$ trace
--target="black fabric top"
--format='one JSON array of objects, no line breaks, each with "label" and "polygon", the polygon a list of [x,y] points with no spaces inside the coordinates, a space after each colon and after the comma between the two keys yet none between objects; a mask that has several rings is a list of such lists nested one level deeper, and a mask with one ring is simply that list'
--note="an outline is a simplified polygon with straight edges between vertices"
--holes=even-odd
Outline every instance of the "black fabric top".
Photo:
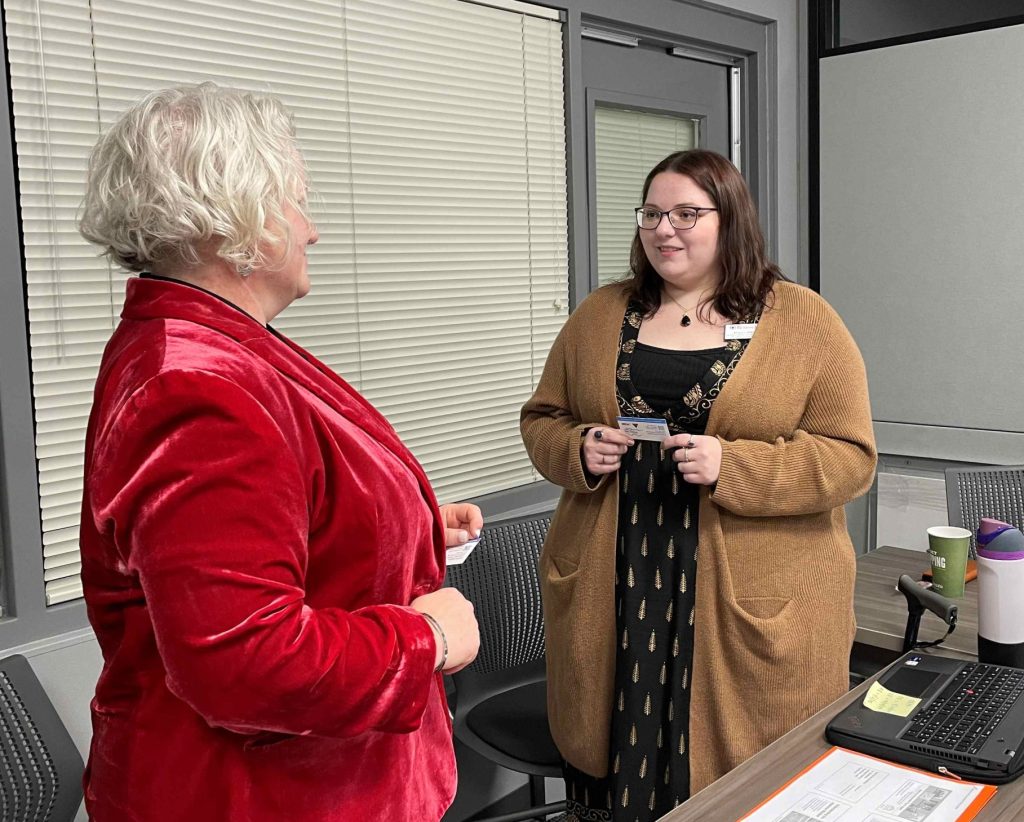
[{"label": "black fabric top", "polygon": [[[620,349],[616,373],[616,391],[620,415],[641,417],[664,416],[671,433],[702,433],[706,426],[712,404],[743,355],[749,340],[729,340],[720,348],[691,352],[680,352],[653,348],[639,343],[638,337],[644,314],[638,304],[630,302],[627,307],[620,333]],[[674,369],[669,370],[664,364],[648,367],[648,380],[652,370],[662,376],[655,376],[654,396],[648,393],[648,388],[640,389],[634,379],[634,360],[641,348],[647,348],[648,364],[655,358],[687,360],[686,374],[702,365],[704,372],[696,372],[697,380],[691,376],[684,378]],[[650,399],[662,401],[664,410],[656,410]],[[693,355],[707,354],[707,359]],[[665,351],[664,357],[656,352]]]},{"label": "black fabric top", "polygon": [[637,391],[658,414],[665,414],[670,408],[678,403],[682,394],[701,381],[715,361],[731,359],[732,354],[723,347],[709,349],[686,351],[659,348],[637,342],[632,358],[631,374],[633,384]]}]

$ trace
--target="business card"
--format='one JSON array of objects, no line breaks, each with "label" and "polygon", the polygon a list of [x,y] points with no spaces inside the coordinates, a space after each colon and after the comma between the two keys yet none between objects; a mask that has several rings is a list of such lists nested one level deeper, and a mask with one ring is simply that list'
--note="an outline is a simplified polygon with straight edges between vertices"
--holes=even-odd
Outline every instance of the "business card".
[{"label": "business card", "polygon": [[660,442],[671,435],[666,421],[662,418],[630,417],[618,416],[617,420],[618,428],[635,440],[653,441]]},{"label": "business card", "polygon": [[448,548],[446,552],[446,564],[449,566],[463,564],[476,547],[480,540],[480,536],[467,541],[466,543]]}]

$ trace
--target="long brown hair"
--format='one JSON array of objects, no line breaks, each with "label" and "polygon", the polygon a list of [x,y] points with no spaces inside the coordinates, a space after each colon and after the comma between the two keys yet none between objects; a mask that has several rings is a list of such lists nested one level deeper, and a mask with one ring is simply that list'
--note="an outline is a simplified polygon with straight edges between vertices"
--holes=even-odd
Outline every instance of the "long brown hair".
[{"label": "long brown hair", "polygon": [[[756,315],[763,308],[775,282],[787,279],[776,264],[766,258],[765,243],[749,188],[737,169],[727,158],[713,151],[695,149],[673,153],[660,162],[646,175],[642,195],[645,202],[652,182],[659,173],[672,172],[688,176],[711,198],[720,219],[717,250],[722,276],[713,296],[701,305],[701,311],[711,304],[723,318],[738,320]],[[626,280],[629,298],[640,304],[647,315],[653,314],[661,305],[662,279],[650,262],[643,248],[638,227],[633,239],[630,256],[630,275]]]}]

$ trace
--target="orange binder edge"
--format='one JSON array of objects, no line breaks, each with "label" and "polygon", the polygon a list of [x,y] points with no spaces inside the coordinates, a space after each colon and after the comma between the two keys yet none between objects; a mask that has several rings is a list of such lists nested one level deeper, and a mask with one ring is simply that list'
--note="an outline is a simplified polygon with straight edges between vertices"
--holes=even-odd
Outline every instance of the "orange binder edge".
[{"label": "orange binder edge", "polygon": [[915,773],[922,773],[936,779],[945,780],[957,784],[967,782],[982,788],[979,794],[957,819],[957,822],[970,822],[995,794],[997,789],[995,786],[947,777],[940,774],[935,774],[898,763],[892,762],[854,751],[833,746],[750,810],[736,822],[741,822],[749,817],[783,791],[798,779],[811,770],[835,751],[839,750]]}]

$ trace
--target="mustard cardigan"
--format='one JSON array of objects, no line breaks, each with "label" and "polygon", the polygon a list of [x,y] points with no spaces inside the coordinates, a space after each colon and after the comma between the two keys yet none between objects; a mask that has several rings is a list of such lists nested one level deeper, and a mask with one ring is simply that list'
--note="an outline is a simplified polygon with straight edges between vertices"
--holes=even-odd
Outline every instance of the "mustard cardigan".
[{"label": "mustard cardigan", "polygon": [[[854,634],[853,601],[855,559],[842,506],[866,491],[873,480],[876,458],[864,365],[853,339],[833,309],[818,294],[793,283],[778,282],[743,357],[712,406],[706,432],[719,438],[724,452],[717,486],[701,490],[689,744],[692,792],[697,792],[846,691],[849,657]],[[521,430],[529,456],[541,474],[564,489],[539,562],[546,623],[549,716],[553,736],[563,756],[577,768],[598,777],[607,774],[616,641],[614,590],[618,476],[614,473],[588,485],[580,454],[581,437],[590,425],[615,425],[617,410],[614,380],[620,329],[626,304],[624,287],[615,283],[595,291],[572,313],[552,347],[537,389],[522,411]]]}]

